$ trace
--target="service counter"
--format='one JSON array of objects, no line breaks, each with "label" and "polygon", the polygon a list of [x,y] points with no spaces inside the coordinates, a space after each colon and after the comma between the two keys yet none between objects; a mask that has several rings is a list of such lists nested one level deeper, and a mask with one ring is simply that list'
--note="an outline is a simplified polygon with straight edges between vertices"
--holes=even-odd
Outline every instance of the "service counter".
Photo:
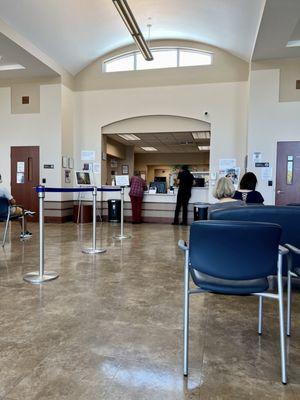
[{"label": "service counter", "polygon": [[[150,194],[146,191],[144,193],[142,211],[143,220],[146,222],[169,223],[173,221],[178,189],[175,189],[174,193],[170,193],[162,194],[158,193],[154,194]],[[189,202],[188,211],[188,220],[190,223],[193,219],[193,204],[199,202],[208,202],[208,187],[192,187],[192,194]],[[120,199],[120,192],[103,192],[98,200],[102,201],[102,214],[104,218],[107,216],[107,200],[112,199]],[[130,188],[125,188],[124,199],[124,213],[125,221],[130,221],[131,215],[131,206],[129,194]]]}]

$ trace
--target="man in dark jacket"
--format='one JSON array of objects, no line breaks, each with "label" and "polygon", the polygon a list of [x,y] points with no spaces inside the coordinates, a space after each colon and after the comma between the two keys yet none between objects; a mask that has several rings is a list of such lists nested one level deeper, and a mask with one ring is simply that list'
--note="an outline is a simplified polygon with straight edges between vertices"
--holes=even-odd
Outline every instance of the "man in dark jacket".
[{"label": "man in dark jacket", "polygon": [[175,212],[173,225],[179,225],[179,213],[182,206],[182,225],[187,225],[187,218],[188,206],[189,200],[191,196],[191,190],[193,185],[194,179],[193,175],[189,171],[187,165],[183,165],[178,175],[179,187],[177,197],[177,202]]}]

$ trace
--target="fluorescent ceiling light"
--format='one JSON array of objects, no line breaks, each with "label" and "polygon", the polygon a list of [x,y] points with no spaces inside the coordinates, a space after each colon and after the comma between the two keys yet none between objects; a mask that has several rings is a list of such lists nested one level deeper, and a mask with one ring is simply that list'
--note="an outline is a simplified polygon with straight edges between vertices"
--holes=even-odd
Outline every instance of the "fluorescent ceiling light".
[{"label": "fluorescent ceiling light", "polygon": [[131,10],[126,0],[112,0],[115,6],[127,28],[143,56],[147,61],[152,61],[153,57],[151,52],[141,31]]},{"label": "fluorescent ceiling light", "polygon": [[19,64],[7,64],[5,65],[0,65],[0,71],[17,70],[26,69],[23,65]]},{"label": "fluorescent ceiling light", "polygon": [[288,42],[286,46],[287,47],[300,47],[300,40],[292,40]]},{"label": "fluorescent ceiling light", "polygon": [[209,151],[210,150],[210,146],[198,146],[199,151]]},{"label": "fluorescent ceiling light", "polygon": [[192,135],[195,140],[200,139],[210,139],[210,131],[200,131],[198,132],[192,132]]},{"label": "fluorescent ceiling light", "polygon": [[141,140],[140,138],[132,134],[125,134],[121,135],[121,134],[117,136],[119,136],[124,139],[128,141],[132,141]]},{"label": "fluorescent ceiling light", "polygon": [[151,151],[149,152],[154,151],[158,151],[156,148],[152,147],[140,147],[145,151]]}]

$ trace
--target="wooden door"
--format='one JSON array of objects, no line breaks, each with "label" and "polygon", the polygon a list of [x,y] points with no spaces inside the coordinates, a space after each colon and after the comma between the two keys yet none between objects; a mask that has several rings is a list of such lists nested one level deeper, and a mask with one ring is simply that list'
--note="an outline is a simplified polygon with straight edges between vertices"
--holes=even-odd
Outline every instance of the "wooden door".
[{"label": "wooden door", "polygon": [[276,190],[276,205],[285,205],[291,203],[300,203],[300,142],[296,141],[291,141],[287,142],[277,142],[277,155]]},{"label": "wooden door", "polygon": [[32,221],[38,221],[38,199],[37,194],[35,191],[35,186],[39,185],[39,172],[40,168],[39,155],[39,146],[20,146],[16,147],[11,147],[11,192],[17,203],[21,205],[26,209],[37,212]]}]

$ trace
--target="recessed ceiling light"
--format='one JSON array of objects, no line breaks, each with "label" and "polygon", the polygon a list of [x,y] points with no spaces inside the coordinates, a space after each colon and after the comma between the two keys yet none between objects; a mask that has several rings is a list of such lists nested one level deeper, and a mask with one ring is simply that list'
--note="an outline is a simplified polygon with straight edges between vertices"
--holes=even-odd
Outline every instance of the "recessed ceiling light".
[{"label": "recessed ceiling light", "polygon": [[0,65],[0,71],[15,70],[27,69],[22,65],[20,64],[7,64],[5,65]]},{"label": "recessed ceiling light", "polygon": [[140,147],[145,151],[151,151],[149,152],[154,151],[158,151],[156,148],[152,147]]},{"label": "recessed ceiling light", "polygon": [[290,42],[289,40],[286,46],[287,47],[300,47],[300,40],[291,40]]},{"label": "recessed ceiling light", "polygon": [[198,146],[199,151],[209,151],[210,150],[210,146]]},{"label": "recessed ceiling light", "polygon": [[200,131],[198,132],[192,132],[192,135],[195,140],[200,139],[210,139],[210,131]]},{"label": "recessed ceiling light", "polygon": [[140,138],[135,135],[131,134],[125,134],[121,135],[121,134],[117,136],[119,136],[124,139],[128,141],[132,141],[141,140]]}]

